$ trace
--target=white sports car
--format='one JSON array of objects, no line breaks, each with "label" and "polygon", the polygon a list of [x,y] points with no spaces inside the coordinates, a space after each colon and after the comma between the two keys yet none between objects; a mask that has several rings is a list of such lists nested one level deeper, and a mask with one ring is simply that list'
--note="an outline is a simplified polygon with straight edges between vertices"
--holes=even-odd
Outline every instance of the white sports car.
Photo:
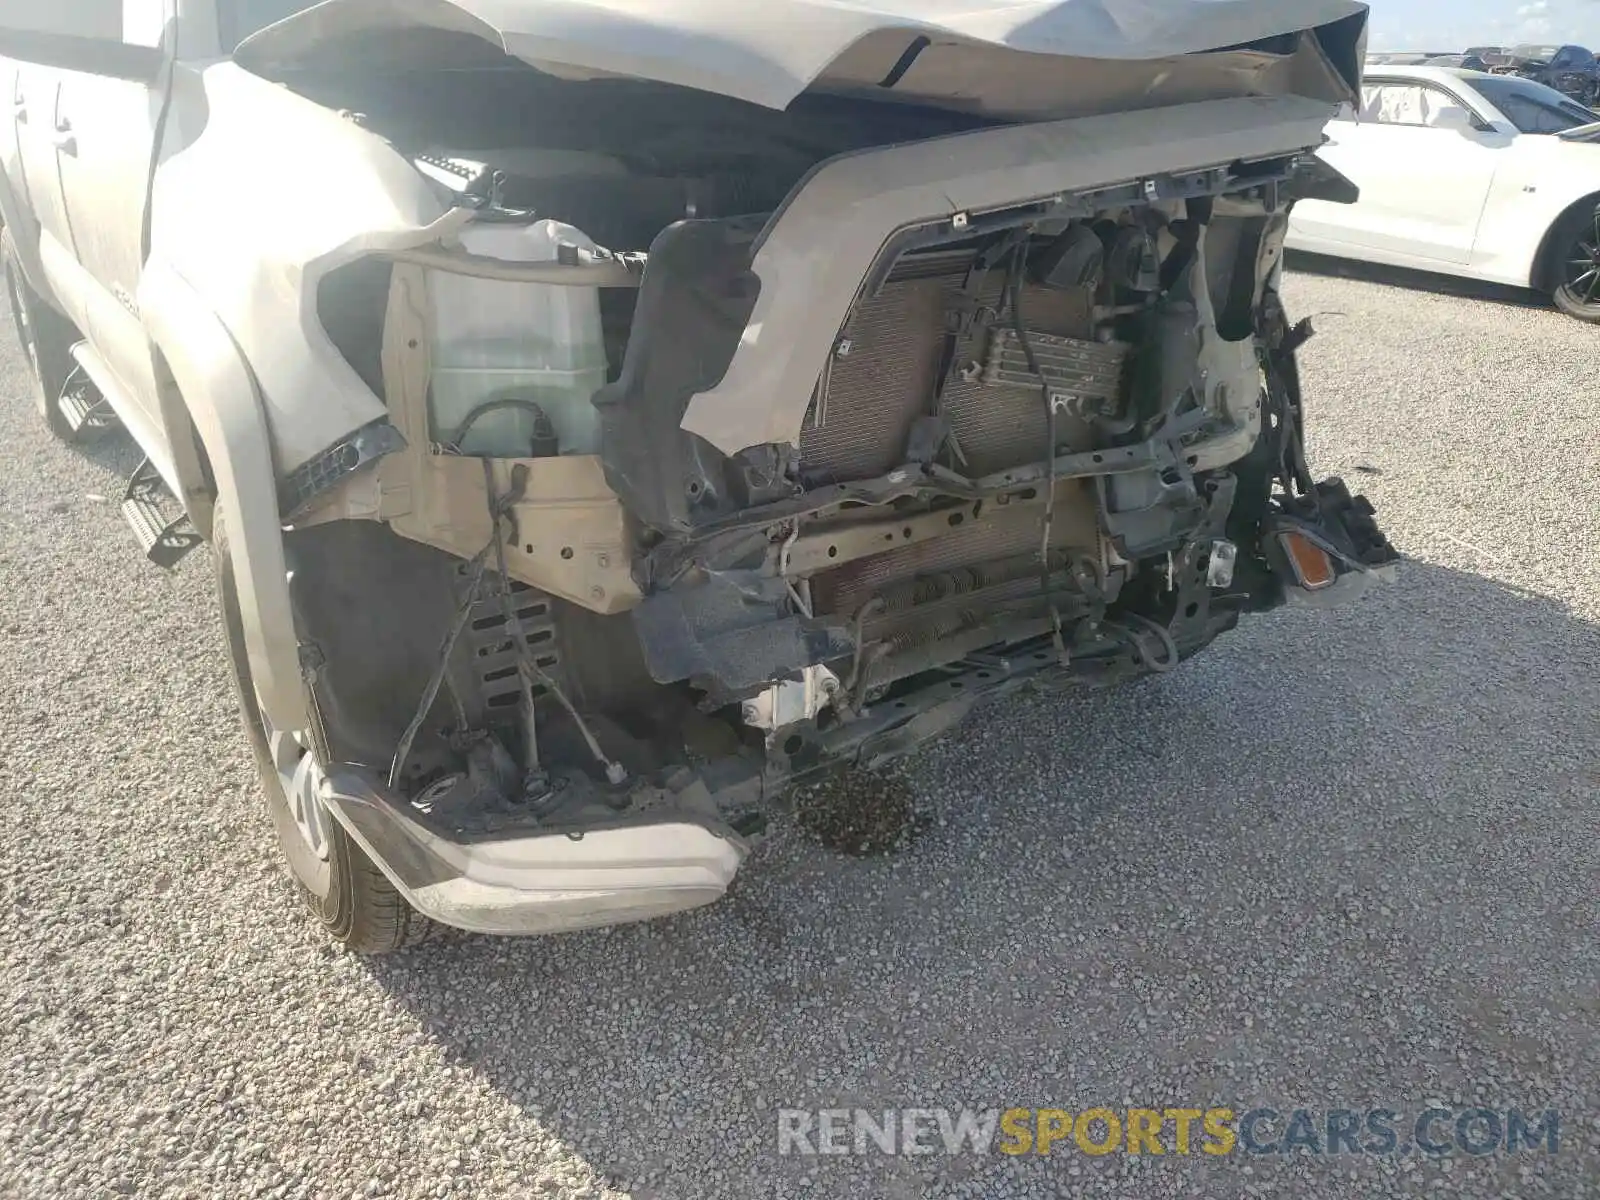
[{"label": "white sports car", "polygon": [[1387,66],[1367,71],[1359,113],[1347,105],[1327,128],[1328,140],[1317,155],[1360,188],[1354,205],[1305,200],[1294,206],[1287,243],[1291,249],[1530,287],[1551,295],[1559,308],[1576,318],[1600,323],[1600,145],[1600,116],[1543,85],[1524,79],[1447,68]]}]

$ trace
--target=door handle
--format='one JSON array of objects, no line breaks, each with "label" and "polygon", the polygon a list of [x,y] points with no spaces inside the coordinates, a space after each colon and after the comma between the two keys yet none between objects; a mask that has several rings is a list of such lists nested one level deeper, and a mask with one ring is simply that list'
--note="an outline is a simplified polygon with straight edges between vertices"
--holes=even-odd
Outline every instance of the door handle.
[{"label": "door handle", "polygon": [[27,104],[20,98],[13,102],[13,114],[14,120],[18,123],[27,123]]},{"label": "door handle", "polygon": [[53,145],[58,152],[69,155],[77,155],[77,144],[70,121],[65,118],[61,118],[57,120],[55,132],[52,139]]}]

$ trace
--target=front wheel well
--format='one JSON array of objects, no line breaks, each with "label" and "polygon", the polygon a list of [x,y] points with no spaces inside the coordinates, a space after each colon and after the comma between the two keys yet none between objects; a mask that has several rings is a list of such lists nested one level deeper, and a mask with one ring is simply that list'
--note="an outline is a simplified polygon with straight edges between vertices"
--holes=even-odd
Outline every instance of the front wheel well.
[{"label": "front wheel well", "polygon": [[1547,227],[1533,261],[1530,286],[1543,293],[1553,292],[1557,285],[1556,256],[1559,252],[1558,237],[1576,213],[1600,208],[1600,191],[1579,198],[1562,211]]}]

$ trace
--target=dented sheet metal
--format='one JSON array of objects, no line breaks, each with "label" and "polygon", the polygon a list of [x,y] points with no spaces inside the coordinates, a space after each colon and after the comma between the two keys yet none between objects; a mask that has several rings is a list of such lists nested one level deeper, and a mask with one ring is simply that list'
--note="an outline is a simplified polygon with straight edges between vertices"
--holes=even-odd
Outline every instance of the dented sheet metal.
[{"label": "dented sheet metal", "polygon": [[[505,0],[327,0],[247,38],[236,50],[237,61],[252,69],[283,65],[328,40],[385,31],[430,28],[476,35],[539,67],[569,74],[625,76],[711,91],[780,110],[811,85],[893,87],[898,95],[926,92],[910,77],[924,48],[935,50],[929,62],[948,94],[968,108],[981,109],[985,88],[1006,88],[1006,79],[939,62],[938,47],[951,45],[1012,51],[1019,56],[1124,61],[1170,58],[1253,43],[1362,17],[1368,6],[1348,0],[1025,0],[883,0],[851,4],[838,0]],[[1340,54],[1347,76],[1359,60],[1353,44]]]}]

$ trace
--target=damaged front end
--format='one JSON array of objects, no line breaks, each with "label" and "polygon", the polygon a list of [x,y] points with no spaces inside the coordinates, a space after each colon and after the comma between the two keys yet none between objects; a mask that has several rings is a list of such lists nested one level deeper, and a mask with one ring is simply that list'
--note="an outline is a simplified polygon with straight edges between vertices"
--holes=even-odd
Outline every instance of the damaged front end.
[{"label": "damaged front end", "polygon": [[[760,117],[673,89],[679,112],[652,122],[629,85],[556,82],[527,67],[530,88],[607,100],[538,154],[501,133],[418,127],[390,92],[360,97],[363,115],[454,197],[450,227],[432,244],[368,256],[329,277],[328,332],[384,397],[395,439],[322,486],[297,489],[289,545],[295,603],[329,763],[324,800],[417,908],[449,923],[499,932],[538,931],[657,915],[720,895],[773,796],[797,779],[841,764],[882,764],[953,726],[976,701],[1045,676],[1105,683],[1172,669],[1250,612],[1341,597],[1388,573],[1396,558],[1362,497],[1308,472],[1296,352],[1311,328],[1288,321],[1278,294],[1282,241],[1292,201],[1348,186],[1305,167],[1329,110],[1356,82],[1310,33],[1214,55],[1247,57],[1259,82],[1285,60],[1301,65],[1274,94],[1230,94],[1246,76],[1221,67],[1168,104],[1076,96],[1062,118],[974,116],[943,107],[809,96]],[[468,311],[525,315],[517,354],[538,342],[543,359],[465,363],[449,329]],[[366,327],[337,316],[353,308],[382,315]]]}]

